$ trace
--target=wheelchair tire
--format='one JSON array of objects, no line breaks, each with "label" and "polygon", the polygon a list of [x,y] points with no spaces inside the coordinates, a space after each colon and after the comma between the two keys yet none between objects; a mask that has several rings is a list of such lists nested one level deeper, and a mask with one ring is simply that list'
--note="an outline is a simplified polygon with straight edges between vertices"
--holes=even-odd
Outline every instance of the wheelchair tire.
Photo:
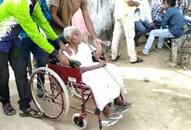
[{"label": "wheelchair tire", "polygon": [[78,130],[82,130],[86,128],[87,126],[87,122],[86,118],[83,117],[79,114],[81,113],[76,113],[74,114],[73,114],[72,118],[72,122],[74,126],[78,128]]},{"label": "wheelchair tire", "polygon": [[58,74],[49,68],[43,67],[41,67],[37,69],[32,73],[29,83],[34,101],[37,106],[45,115],[46,116],[52,119],[59,119],[65,116],[68,112],[70,105],[70,103],[68,91],[63,81]]}]

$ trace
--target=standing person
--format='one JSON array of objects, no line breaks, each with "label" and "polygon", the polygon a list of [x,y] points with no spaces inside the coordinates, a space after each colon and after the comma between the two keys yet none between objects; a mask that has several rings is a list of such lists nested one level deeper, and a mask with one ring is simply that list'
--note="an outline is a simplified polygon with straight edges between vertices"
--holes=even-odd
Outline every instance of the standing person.
[{"label": "standing person", "polygon": [[[0,6],[0,64],[0,71],[1,69],[0,78],[0,100],[2,104],[3,108],[5,114],[9,116],[14,115],[16,112],[12,106],[10,102],[9,85],[9,75],[8,62],[9,62],[14,72],[15,76],[16,83],[20,99],[18,103],[19,103],[20,115],[23,116],[40,117],[39,112],[35,111],[30,107],[31,95],[30,89],[28,85],[27,74],[26,68],[24,65],[20,45],[18,40],[18,36],[22,27],[29,37],[40,47],[48,53],[55,57],[57,57],[60,62],[64,64],[69,64],[67,57],[60,53],[51,45],[48,42],[39,31],[37,27],[37,24],[43,29],[47,36],[49,38],[54,41],[57,46],[60,46],[61,50],[64,50],[64,45],[58,37],[54,32],[42,14],[41,9],[39,3],[35,0],[5,0]],[[33,14],[35,20],[32,20],[30,14]]]},{"label": "standing person", "polygon": [[101,44],[102,42],[98,37],[94,29],[93,24],[89,15],[88,9],[87,6],[88,5],[87,0],[50,0],[50,9],[52,17],[52,26],[53,28],[58,34],[62,34],[65,27],[70,26],[71,24],[72,17],[79,8],[81,9],[84,20],[86,26],[88,31],[89,31],[94,43],[96,48],[97,48],[96,55],[98,57],[100,56],[101,52]]},{"label": "standing person", "polygon": [[91,41],[90,36],[90,34],[87,29],[84,21],[81,9],[80,9],[73,15],[72,20],[72,26],[75,26],[79,28],[82,34],[82,38],[84,42],[85,40],[88,44],[90,39]]},{"label": "standing person", "polygon": [[137,5],[138,7],[139,3],[140,2],[135,2],[131,0],[115,0],[114,3],[114,16],[115,22],[113,36],[112,44],[111,49],[112,47],[112,52],[111,57],[112,61],[116,61],[119,57],[118,52],[118,45],[121,35],[124,29],[124,32],[126,37],[127,51],[130,58],[130,61],[132,64],[142,62],[143,60],[136,55],[134,39],[135,34],[134,21],[134,12]]},{"label": "standing person", "polygon": [[[37,63],[37,67],[42,67],[46,66],[47,53],[45,52],[33,42],[31,38],[23,31],[22,31],[19,36],[21,44],[21,46],[25,62],[26,62],[26,65],[28,65],[30,58],[30,52],[32,52],[36,59]],[[49,9],[47,5],[46,0],[39,0],[39,3],[42,11],[47,21],[50,21],[51,18]],[[31,17],[33,17],[32,15]]]},{"label": "standing person", "polygon": [[[44,51],[37,45],[33,42],[31,38],[23,31],[22,31],[19,36],[21,45],[22,52],[24,60],[24,66],[28,67],[30,64],[29,65],[31,59],[30,57],[30,53],[32,53],[36,62],[36,66],[37,68],[40,67],[45,67],[47,62],[48,56],[48,54]],[[46,20],[50,22],[51,18],[50,13],[50,11],[47,5],[46,0],[39,0],[39,3],[42,11],[46,19]],[[40,86],[38,84],[37,94],[38,96],[42,96],[42,91]],[[44,77],[42,75],[38,75],[38,79],[39,77],[41,81],[44,82]],[[29,75],[31,70],[32,73],[32,69],[29,71],[28,69]],[[31,13],[31,17],[33,17],[32,15]]]},{"label": "standing person", "polygon": [[166,38],[177,38],[183,35],[184,29],[184,16],[181,14],[176,6],[176,0],[165,0],[165,8],[166,12],[163,17],[163,20],[161,25],[162,29],[156,29],[151,31],[149,35],[149,37],[143,50],[138,52],[141,55],[148,55],[152,46],[153,42],[155,38],[155,37],[159,37],[158,43],[157,46],[160,50],[163,46],[164,40]]}]

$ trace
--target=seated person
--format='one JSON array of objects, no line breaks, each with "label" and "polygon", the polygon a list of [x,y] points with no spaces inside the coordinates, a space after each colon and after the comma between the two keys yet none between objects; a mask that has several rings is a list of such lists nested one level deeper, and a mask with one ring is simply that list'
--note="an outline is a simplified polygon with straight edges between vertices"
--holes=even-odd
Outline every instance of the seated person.
[{"label": "seated person", "polygon": [[[131,104],[132,103],[124,102],[122,99],[120,95],[120,91],[122,86],[124,86],[123,81],[120,75],[117,71],[115,66],[110,64],[106,64],[106,62],[104,61],[97,62],[93,62],[92,57],[92,50],[88,44],[81,42],[81,34],[78,28],[77,28],[73,26],[69,26],[71,27],[66,27],[64,30],[64,34],[65,38],[68,43],[68,48],[72,50],[72,55],[67,54],[67,52],[62,52],[65,53],[71,59],[77,60],[82,63],[81,64],[80,68],[82,73],[82,79],[84,83],[88,85],[91,89],[94,95],[97,107],[102,111],[105,116],[111,119],[118,119],[122,118],[122,114],[119,112],[125,112]],[[115,108],[120,108],[120,111],[117,111],[113,112],[111,108],[107,105],[113,101],[114,100],[116,105],[118,105],[119,106]],[[109,70],[111,74],[115,77],[116,81],[111,77],[109,73],[103,68],[105,66],[107,70]]]},{"label": "seated person", "polygon": [[141,36],[151,31],[151,30],[153,26],[153,22],[151,16],[151,11],[148,0],[139,0],[140,4],[135,11],[135,36],[134,41],[135,39],[135,44],[138,45],[138,41]]},{"label": "seated person", "polygon": [[164,5],[164,0],[152,0],[151,5],[151,12],[153,23],[154,23],[156,28],[160,28],[160,22],[162,19],[162,13],[161,13],[163,9]]},{"label": "seated person", "polygon": [[161,49],[163,47],[164,39],[165,38],[177,38],[183,35],[184,31],[184,17],[179,11],[176,6],[176,0],[165,0],[166,13],[164,14],[162,23],[161,25],[162,29],[156,29],[151,31],[149,35],[149,37],[143,50],[138,52],[141,55],[145,55],[149,54],[149,52],[151,48],[154,41],[155,37],[159,37],[158,43],[157,45],[158,49]]}]

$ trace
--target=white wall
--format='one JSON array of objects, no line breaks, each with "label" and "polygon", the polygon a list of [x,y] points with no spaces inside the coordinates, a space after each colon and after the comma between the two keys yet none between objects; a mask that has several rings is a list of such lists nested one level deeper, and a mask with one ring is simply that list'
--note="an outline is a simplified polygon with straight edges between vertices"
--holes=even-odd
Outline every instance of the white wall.
[{"label": "white wall", "polygon": [[112,0],[88,0],[88,8],[90,16],[94,25],[94,27],[97,33],[100,34],[102,29],[104,29],[112,26],[113,18],[113,9]]}]

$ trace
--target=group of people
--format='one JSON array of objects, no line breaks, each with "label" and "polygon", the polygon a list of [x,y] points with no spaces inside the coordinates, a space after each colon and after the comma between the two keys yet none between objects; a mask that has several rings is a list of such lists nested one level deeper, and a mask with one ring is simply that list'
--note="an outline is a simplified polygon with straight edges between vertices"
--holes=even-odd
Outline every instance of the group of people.
[{"label": "group of people", "polygon": [[[8,62],[9,62],[14,72],[15,76],[16,84],[18,91],[20,100],[19,101],[20,116],[27,116],[38,117],[39,113],[30,107],[31,95],[30,89],[28,85],[27,74],[27,66],[29,59],[29,54],[31,50],[37,60],[37,65],[38,67],[46,65],[46,61],[48,53],[52,57],[57,58],[62,64],[67,65],[69,64],[68,58],[61,52],[68,49],[64,44],[65,41],[62,36],[60,36],[64,28],[70,25],[71,16],[74,14],[77,9],[81,8],[82,10],[85,22],[95,44],[96,50],[96,55],[99,56],[101,52],[101,40],[97,36],[94,30],[93,25],[89,16],[87,8],[87,0],[54,0],[50,1],[51,3],[50,9],[47,8],[47,4],[45,0],[40,0],[38,3],[38,0],[2,0],[0,7],[0,67],[1,71],[0,76],[0,100],[2,104],[5,115],[14,115],[16,112],[12,106],[10,102],[9,85],[9,77]],[[41,32],[42,29],[45,35],[44,36]]]},{"label": "group of people", "polygon": [[[121,86],[124,86],[123,81],[115,66],[107,64],[103,61],[95,62],[92,61],[92,51],[87,43],[82,42],[80,30],[77,27],[71,26],[71,20],[76,11],[81,9],[85,25],[91,36],[94,45],[95,53],[94,55],[98,60],[101,55],[102,45],[102,40],[98,38],[89,15],[87,5],[88,0],[49,0],[49,7],[45,0],[0,0],[0,71],[0,100],[2,104],[4,113],[9,116],[16,114],[15,110],[12,106],[10,101],[9,86],[9,77],[8,62],[9,62],[14,71],[16,83],[20,99],[19,102],[20,115],[25,116],[38,117],[42,114],[30,107],[31,96],[31,92],[28,85],[27,72],[27,66],[29,62],[30,52],[32,52],[37,62],[37,67],[41,67],[46,66],[48,55],[57,58],[63,65],[69,65],[69,58],[75,59],[81,62],[81,66],[83,81],[90,86],[95,96],[97,105],[104,115],[112,119],[118,119],[122,118],[121,112],[126,111],[131,104],[131,103],[122,100],[120,96]],[[127,52],[132,64],[143,62],[143,59],[142,59],[136,55],[148,55],[155,37],[159,37],[158,48],[162,48],[164,40],[164,38],[179,38],[183,33],[184,18],[183,16],[177,7],[177,0],[152,0],[155,1],[161,1],[161,5],[157,4],[153,2],[151,12],[148,0],[113,0],[114,6],[114,18],[115,22],[111,47],[111,60],[115,61],[120,58],[118,51],[118,44],[123,30],[126,38]],[[135,46],[140,36],[149,32],[150,32],[147,42],[143,50],[136,53]],[[118,83],[114,82],[110,82],[112,78],[108,76],[102,80],[101,75],[108,75],[103,68],[105,66],[113,73],[114,77]],[[107,105],[114,100],[118,108],[115,112]],[[160,14],[160,17],[155,17],[155,14]],[[158,10],[152,8],[158,8],[159,12],[155,12]],[[94,83],[99,80],[98,84]]]},{"label": "group of people", "polygon": [[181,37],[183,35],[184,31],[184,24],[185,22],[184,17],[180,10],[178,8],[176,2],[176,0],[165,0],[161,9],[161,20],[158,20],[157,23],[159,27],[155,29],[153,29],[150,33],[146,43],[143,50],[138,52],[141,55],[148,55],[152,47],[152,45],[156,37],[158,37],[158,41],[157,46],[158,49],[162,49],[164,43],[164,39],[177,38]]},{"label": "group of people", "polygon": [[[8,61],[13,69],[15,75],[16,85],[18,90],[19,96],[19,102],[20,116],[42,117],[41,113],[35,110],[30,106],[31,98],[31,92],[28,84],[27,73],[27,66],[29,62],[30,52],[32,52],[36,59],[37,63],[37,67],[47,66],[46,65],[48,55],[57,58],[60,62],[65,65],[69,65],[69,58],[73,51],[66,44],[73,43],[77,44],[81,43],[79,35],[77,41],[74,37],[74,41],[70,41],[62,34],[69,34],[62,30],[69,30],[70,35],[66,35],[71,37],[73,33],[76,33],[76,31],[72,32],[72,30],[67,26],[71,26],[71,19],[75,12],[80,8],[84,17],[84,21],[88,31],[89,31],[96,50],[94,55],[98,60],[101,55],[102,41],[97,36],[94,29],[93,24],[90,18],[87,8],[87,0],[50,0],[49,6],[51,7],[47,8],[47,4],[45,0],[1,0],[0,9],[0,67],[1,71],[0,76],[0,99],[5,115],[9,116],[17,114],[15,110],[11,104],[10,100],[9,85],[9,68]],[[114,86],[105,82],[104,86],[110,90],[105,101],[105,102],[97,98],[96,103],[99,109],[108,117],[112,119],[118,119],[123,116],[117,112],[112,111],[107,104],[115,99],[115,104],[119,106],[119,110],[123,112],[127,110],[127,107],[132,103],[128,103],[122,100],[120,96],[120,87],[115,87],[117,91],[115,94],[111,93]],[[82,70],[83,74],[94,69],[98,69],[106,65],[104,61],[100,61],[92,69],[92,66],[82,66]],[[105,95],[104,91],[99,91],[98,95],[95,97],[99,97]],[[66,56],[64,52],[68,52],[70,56]],[[89,84],[89,81],[86,82]],[[94,94],[96,95],[96,91]]]},{"label": "group of people", "polygon": [[[144,61],[140,58],[136,56],[148,55],[152,47],[153,41],[154,43],[155,38],[159,38],[158,41],[157,48],[160,49],[162,48],[164,43],[164,39],[178,38],[182,36],[184,32],[184,27],[185,19],[183,14],[185,10],[189,4],[189,0],[151,0],[151,7],[148,0],[115,0],[114,5],[114,18],[115,20],[113,36],[111,48],[112,51],[111,58],[115,62],[120,56],[118,53],[118,46],[119,40],[123,31],[124,31],[126,40],[127,47],[127,51],[130,58],[130,63],[138,63]],[[143,35],[147,35],[145,34],[149,34],[147,41],[142,51],[135,51],[135,46],[139,44],[139,38]]]}]

